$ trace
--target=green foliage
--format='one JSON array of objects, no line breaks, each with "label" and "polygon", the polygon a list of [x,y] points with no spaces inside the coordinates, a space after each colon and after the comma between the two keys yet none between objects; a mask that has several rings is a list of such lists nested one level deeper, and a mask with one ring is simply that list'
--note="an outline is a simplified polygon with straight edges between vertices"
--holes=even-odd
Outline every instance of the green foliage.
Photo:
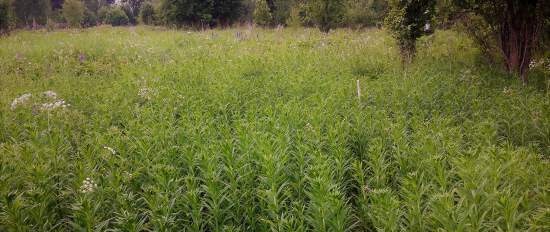
[{"label": "green foliage", "polygon": [[81,23],[82,27],[92,27],[97,25],[98,23],[98,19],[95,13],[87,9],[84,11],[84,15]]},{"label": "green foliage", "polygon": [[385,19],[385,23],[394,38],[397,40],[401,54],[402,59],[404,63],[411,63],[416,51],[416,42],[418,38],[431,32],[424,26],[432,23],[435,9],[436,0],[391,0],[389,3],[389,12]]},{"label": "green foliage", "polygon": [[161,6],[161,12],[163,20],[167,25],[181,26],[188,25],[205,26],[209,26],[213,21],[213,14],[214,4],[213,0],[200,1],[198,0],[163,0]]},{"label": "green foliage", "polygon": [[155,10],[155,9],[152,3],[148,1],[149,2],[145,2],[141,7],[140,14],[140,22],[146,25],[152,25],[156,23],[156,20],[157,16]]},{"label": "green foliage", "polygon": [[380,25],[382,22],[385,16],[387,5],[386,1],[380,0],[346,0],[345,24],[351,27],[355,27],[359,28],[363,27]]},{"label": "green foliage", "polygon": [[290,16],[292,8],[296,5],[298,1],[296,0],[272,0],[273,4],[273,9],[271,9],[271,10],[273,17],[273,25],[285,25],[287,22]]},{"label": "green foliage", "polygon": [[345,6],[345,0],[312,0],[307,2],[307,8],[308,14],[312,20],[322,32],[328,32],[332,29],[338,26],[343,22]]},{"label": "green foliage", "polygon": [[13,27],[14,22],[12,5],[11,4],[11,0],[0,0],[0,35],[3,35],[9,33],[9,32]]},{"label": "green foliage", "polygon": [[97,18],[99,23],[106,23],[107,17],[108,14],[111,9],[110,7],[104,6],[105,7],[101,7],[98,11]]},{"label": "green foliage", "polygon": [[163,0],[160,8],[163,19],[166,24],[180,27],[185,25],[201,27],[218,26],[224,27],[233,24],[240,18],[243,11],[243,0]]},{"label": "green foliage", "polygon": [[289,16],[286,22],[286,23],[288,26],[296,28],[302,26],[303,24],[303,19],[301,14],[302,10],[302,4],[298,4],[300,3],[296,4],[291,8]]},{"label": "green foliage", "polygon": [[273,25],[273,18],[271,14],[270,10],[265,0],[256,0],[255,3],[255,7],[253,16],[254,20],[255,23],[262,26],[269,26]]},{"label": "green foliage", "polygon": [[[248,40],[235,40],[235,34],[243,29],[211,30],[186,33],[139,26],[131,29],[107,27],[50,33],[18,31],[0,39],[0,209],[0,231],[467,231],[548,231],[549,220],[550,89],[544,84],[524,87],[515,80],[478,63],[478,49],[466,36],[450,31],[437,30],[432,37],[419,38],[416,60],[404,73],[387,31],[374,29],[359,30],[337,29],[328,35],[311,28],[271,30],[256,28]],[[45,107],[62,100],[67,107]],[[357,79],[362,96],[357,98]],[[33,94],[25,100],[24,93]]]},{"label": "green foliage", "polygon": [[80,0],[65,0],[63,7],[62,13],[64,17],[64,18],[71,27],[80,27],[85,15],[85,10],[86,10],[83,4]]},{"label": "green foliage", "polygon": [[238,20],[241,14],[243,5],[243,0],[214,0],[212,15],[215,23],[219,26],[225,27],[230,25]]},{"label": "green foliage", "polygon": [[33,26],[33,23],[42,24],[43,26],[46,22],[49,14],[51,10],[50,4],[50,0],[17,0],[13,2],[14,11],[18,21],[18,24],[24,26]]},{"label": "green foliage", "polygon": [[110,24],[113,26],[121,26],[128,25],[129,21],[128,17],[124,11],[119,7],[114,7],[109,10],[107,14],[105,19],[105,23]]},{"label": "green foliage", "polygon": [[98,11],[100,7],[100,1],[96,0],[82,0],[83,3],[87,10],[88,10],[92,13],[97,14]]}]

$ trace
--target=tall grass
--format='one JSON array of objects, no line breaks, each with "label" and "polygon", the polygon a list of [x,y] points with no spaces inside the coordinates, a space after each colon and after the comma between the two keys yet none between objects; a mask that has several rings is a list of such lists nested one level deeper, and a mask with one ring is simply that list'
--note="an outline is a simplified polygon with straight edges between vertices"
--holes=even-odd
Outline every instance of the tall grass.
[{"label": "tall grass", "polygon": [[[341,29],[324,36],[313,29],[263,30],[238,29],[191,32],[163,30],[145,27],[119,28],[101,27],[81,31],[32,32],[22,31],[0,40],[0,231],[148,231],[526,231],[548,231],[550,227],[548,155],[550,151],[550,98],[543,82],[550,80],[536,69],[532,73],[539,81],[524,89],[517,80],[480,63],[478,52],[466,38],[453,32],[441,32],[420,41],[417,62],[403,70],[394,43],[382,30],[353,31]],[[41,104],[51,101],[41,93],[48,90],[55,92],[69,107],[43,111]],[[25,93],[33,94],[28,102],[11,109],[12,101]],[[356,80],[360,80],[361,98],[357,98]]]}]

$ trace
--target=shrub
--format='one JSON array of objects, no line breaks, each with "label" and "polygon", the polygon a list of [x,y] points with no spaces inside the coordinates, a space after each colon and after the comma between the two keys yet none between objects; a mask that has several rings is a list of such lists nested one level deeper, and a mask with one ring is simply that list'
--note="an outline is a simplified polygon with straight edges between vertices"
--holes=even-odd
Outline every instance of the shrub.
[{"label": "shrub", "polygon": [[156,14],[154,6],[149,2],[145,2],[141,7],[140,13],[139,15],[141,23],[145,24],[146,25],[150,25],[155,24]]},{"label": "shrub", "polygon": [[262,26],[268,26],[273,25],[273,18],[270,11],[268,6],[265,0],[256,0],[255,3],[255,7],[253,15],[254,20],[254,24],[255,23]]},{"label": "shrub", "polygon": [[97,25],[97,16],[91,11],[90,10],[86,10],[84,14],[84,15],[83,19],[81,23],[82,27],[92,27]]},{"label": "shrub", "polygon": [[77,0],[66,0],[63,5],[63,9],[62,11],[63,15],[67,22],[71,27],[80,27],[82,21],[84,17],[85,9],[85,8],[81,1]]},{"label": "shrub", "polygon": [[291,10],[288,18],[286,24],[291,27],[298,27],[302,25],[302,18],[300,14],[302,9],[301,4],[295,4],[297,5],[293,6]]},{"label": "shrub", "polygon": [[126,15],[128,19],[128,23],[131,24],[136,24],[137,22],[136,16],[133,11],[130,5],[128,4],[123,4],[120,8]]},{"label": "shrub", "polygon": [[343,19],[344,11],[344,0],[312,0],[308,2],[308,6],[309,14],[314,23],[317,25],[322,32],[329,32],[333,28],[337,26],[342,23]]},{"label": "shrub", "polygon": [[98,23],[102,23],[100,24],[106,23],[107,16],[111,8],[109,7],[103,6],[105,7],[101,7],[98,11],[97,17]]},{"label": "shrub", "polygon": [[346,25],[354,27],[359,27],[372,26],[379,25],[383,19],[385,15],[387,9],[387,5],[386,1],[378,0],[348,0],[346,5],[346,9],[345,16]]},{"label": "shrub", "polygon": [[113,26],[119,26],[128,25],[129,21],[129,19],[125,12],[120,8],[117,7],[112,9],[107,13],[106,18],[106,23],[110,24]]}]

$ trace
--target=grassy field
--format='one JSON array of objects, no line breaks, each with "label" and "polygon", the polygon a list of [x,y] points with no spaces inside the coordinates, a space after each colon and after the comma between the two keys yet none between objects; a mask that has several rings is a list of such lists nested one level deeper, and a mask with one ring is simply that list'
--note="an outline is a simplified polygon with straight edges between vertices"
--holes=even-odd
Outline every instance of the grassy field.
[{"label": "grassy field", "polygon": [[[142,27],[128,28],[102,27],[79,31],[35,32],[21,31],[0,39],[0,231],[407,231],[550,231],[550,78],[534,70],[531,85],[523,88],[518,80],[504,75],[482,64],[480,56],[469,40],[455,33],[442,31],[420,41],[416,63],[405,69],[401,67],[394,41],[384,32],[377,30],[355,31],[340,29],[326,36],[313,29],[286,29],[282,30],[242,29],[215,30],[200,32],[173,31]],[[358,99],[357,80],[362,95]]]}]

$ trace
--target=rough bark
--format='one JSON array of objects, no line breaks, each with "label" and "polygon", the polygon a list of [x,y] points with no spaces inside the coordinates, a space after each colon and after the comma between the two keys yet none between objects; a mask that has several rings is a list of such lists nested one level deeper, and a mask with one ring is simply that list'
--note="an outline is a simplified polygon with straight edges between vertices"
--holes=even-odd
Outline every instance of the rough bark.
[{"label": "rough bark", "polygon": [[501,21],[500,32],[500,45],[502,53],[505,59],[507,71],[512,74],[516,74],[525,85],[528,81],[527,75],[532,56],[532,52],[535,48],[542,23],[538,13],[543,4],[539,1],[535,1],[534,6],[528,4],[533,4],[533,1],[520,2],[519,4],[514,4],[514,0],[508,0],[507,3],[504,20]]}]

